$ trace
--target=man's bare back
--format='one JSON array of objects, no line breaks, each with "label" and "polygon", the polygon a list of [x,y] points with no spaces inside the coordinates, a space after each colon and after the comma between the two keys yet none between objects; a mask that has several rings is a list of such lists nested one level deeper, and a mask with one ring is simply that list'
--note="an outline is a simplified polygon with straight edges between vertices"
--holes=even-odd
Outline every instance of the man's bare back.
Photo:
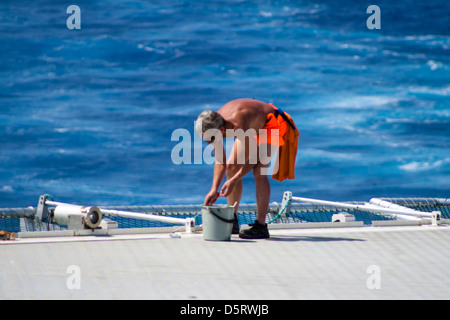
[{"label": "man's bare back", "polygon": [[245,130],[252,129],[258,130],[263,128],[269,113],[273,112],[273,106],[261,101],[253,99],[236,99],[238,100],[233,100],[227,103],[217,111],[224,118],[226,122],[232,125],[233,127],[228,129],[241,129]]}]

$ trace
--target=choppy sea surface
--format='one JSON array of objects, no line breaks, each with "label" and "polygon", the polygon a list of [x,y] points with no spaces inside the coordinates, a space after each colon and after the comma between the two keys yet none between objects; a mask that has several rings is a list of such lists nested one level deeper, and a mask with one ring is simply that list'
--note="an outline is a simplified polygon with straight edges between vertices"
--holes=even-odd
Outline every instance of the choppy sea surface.
[{"label": "choppy sea surface", "polygon": [[[366,22],[370,15],[366,11],[373,1],[314,1],[306,0],[255,1],[233,0],[210,1],[167,0],[161,1],[125,0],[98,1],[94,0],[55,1],[3,0],[0,4],[0,207],[21,207],[37,204],[39,194],[51,194],[57,201],[102,205],[170,204],[200,204],[211,187],[212,166],[207,164],[173,164],[171,151],[178,142],[171,139],[173,130],[185,128],[194,136],[194,120],[203,109],[217,109],[230,100],[238,98],[254,98],[275,104],[291,114],[301,131],[296,167],[296,179],[280,183],[272,179],[271,201],[281,202],[283,192],[288,190],[299,196],[331,200],[367,200],[373,197],[450,197],[450,2],[443,0],[415,1],[375,1],[381,10],[381,29],[367,29]],[[66,21],[71,14],[65,11],[70,3],[81,8],[81,29],[67,29]],[[255,203],[255,186],[251,174],[244,179],[243,202]]]}]

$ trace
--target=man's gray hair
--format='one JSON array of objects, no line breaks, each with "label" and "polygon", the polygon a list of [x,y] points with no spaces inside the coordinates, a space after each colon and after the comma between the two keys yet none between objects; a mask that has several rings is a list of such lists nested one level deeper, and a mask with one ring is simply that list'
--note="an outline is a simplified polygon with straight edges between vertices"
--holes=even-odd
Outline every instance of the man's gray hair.
[{"label": "man's gray hair", "polygon": [[197,120],[195,128],[197,132],[201,135],[207,130],[210,129],[219,129],[219,128],[224,126],[225,125],[225,121],[223,117],[218,113],[214,111],[210,110],[204,110],[199,116]]}]

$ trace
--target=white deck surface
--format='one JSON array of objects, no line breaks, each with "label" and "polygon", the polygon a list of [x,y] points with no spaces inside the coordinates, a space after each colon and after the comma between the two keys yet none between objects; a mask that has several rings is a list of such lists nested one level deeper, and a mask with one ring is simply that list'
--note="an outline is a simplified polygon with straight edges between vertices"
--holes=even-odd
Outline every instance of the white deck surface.
[{"label": "white deck surface", "polygon": [[[318,229],[272,230],[270,240],[241,240],[235,234],[230,242],[214,242],[204,241],[201,234],[181,234],[181,238],[175,239],[166,234],[99,236],[80,236],[68,238],[50,238],[18,239],[13,242],[0,242],[0,299],[209,299],[241,300],[286,299],[450,299],[450,249],[450,226],[422,227],[377,227]],[[80,271],[80,289],[73,288],[75,274],[67,273],[68,269]],[[379,289],[373,280],[378,276]],[[370,273],[377,269],[380,273]]]}]

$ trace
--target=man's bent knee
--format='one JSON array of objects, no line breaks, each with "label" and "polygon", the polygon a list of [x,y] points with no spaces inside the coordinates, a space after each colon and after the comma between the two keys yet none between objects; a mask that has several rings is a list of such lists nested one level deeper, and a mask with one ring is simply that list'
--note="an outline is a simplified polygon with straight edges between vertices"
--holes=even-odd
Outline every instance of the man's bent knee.
[{"label": "man's bent knee", "polygon": [[238,171],[241,167],[241,166],[233,164],[227,164],[226,169],[226,173],[228,177],[234,176]]},{"label": "man's bent knee", "polygon": [[255,180],[268,180],[268,176],[267,171],[268,173],[268,167],[264,165],[258,165],[253,169],[253,173]]}]

